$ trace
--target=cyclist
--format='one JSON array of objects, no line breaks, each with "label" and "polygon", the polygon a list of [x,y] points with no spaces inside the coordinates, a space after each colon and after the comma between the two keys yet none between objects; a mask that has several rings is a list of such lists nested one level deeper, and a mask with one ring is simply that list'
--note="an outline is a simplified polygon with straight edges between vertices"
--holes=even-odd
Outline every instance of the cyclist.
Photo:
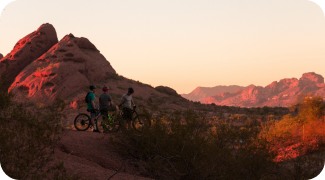
[{"label": "cyclist", "polygon": [[99,97],[99,102],[101,114],[106,115],[104,116],[108,116],[108,111],[115,111],[115,117],[119,116],[118,115],[119,110],[117,106],[113,106],[112,98],[111,97],[108,93],[109,89],[107,86],[105,86],[101,89],[103,90],[103,95],[102,93]]},{"label": "cyclist", "polygon": [[136,106],[132,98],[132,93],[133,95],[134,91],[132,87],[130,87],[129,89],[128,87],[128,92],[122,96],[121,101],[119,107],[123,106],[122,110],[124,115],[127,117],[128,121],[128,125],[129,129],[131,128],[132,112],[131,107],[131,103],[133,104],[133,108],[136,108]]},{"label": "cyclist", "polygon": [[96,127],[94,121],[94,119],[96,115],[96,110],[98,110],[95,105],[95,96],[94,94],[96,90],[96,86],[92,85],[90,85],[90,91],[87,95],[88,102],[87,105],[87,111],[90,112],[91,122],[91,123],[93,127],[93,132],[99,132]]}]

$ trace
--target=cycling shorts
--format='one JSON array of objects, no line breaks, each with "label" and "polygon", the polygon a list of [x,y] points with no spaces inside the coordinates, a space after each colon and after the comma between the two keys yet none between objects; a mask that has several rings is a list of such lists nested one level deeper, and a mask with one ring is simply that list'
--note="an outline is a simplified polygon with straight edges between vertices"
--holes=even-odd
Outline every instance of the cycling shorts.
[{"label": "cycling shorts", "polygon": [[132,109],[125,107],[123,107],[123,110],[124,118],[128,120],[132,120]]},{"label": "cycling shorts", "polygon": [[96,116],[96,110],[94,109],[87,109],[88,112],[90,112],[90,116],[91,118],[95,118]]}]

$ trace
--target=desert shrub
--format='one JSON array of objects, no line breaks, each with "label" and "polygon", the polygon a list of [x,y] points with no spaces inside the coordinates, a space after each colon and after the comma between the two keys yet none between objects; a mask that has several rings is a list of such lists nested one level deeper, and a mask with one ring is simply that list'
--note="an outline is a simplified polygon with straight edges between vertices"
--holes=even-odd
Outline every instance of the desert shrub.
[{"label": "desert shrub", "polygon": [[5,173],[9,176],[16,179],[79,179],[79,177],[72,175],[68,175],[65,170],[62,163],[57,164],[52,163],[52,159],[55,147],[63,135],[64,129],[60,123],[62,116],[63,116],[62,111],[65,105],[62,100],[56,100],[52,106],[44,106],[40,107],[34,106],[27,109],[24,104],[18,103],[12,101],[12,95],[0,90],[0,98],[1,102],[0,109],[0,155],[1,165]]},{"label": "desert shrub", "polygon": [[322,97],[308,95],[300,95],[297,100],[296,104],[292,105],[292,109],[298,113],[289,114],[285,116],[279,121],[271,120],[263,126],[261,133],[261,137],[266,139],[268,143],[272,145],[272,151],[278,153],[277,161],[281,161],[297,157],[312,151],[316,150],[325,146],[325,141],[324,137],[325,133],[325,123],[323,119],[324,104],[322,98]]},{"label": "desert shrub", "polygon": [[145,84],[139,81],[136,81],[137,84],[141,86],[146,86],[148,84]]},{"label": "desert shrub", "polygon": [[217,122],[201,113],[191,110],[178,111],[168,114],[160,114],[154,117],[147,113],[152,122],[152,126],[141,133],[130,131],[125,134],[117,134],[121,148],[117,151],[121,153],[126,153],[136,159],[138,163],[144,170],[143,174],[155,179],[253,179],[259,179],[265,174],[270,172],[274,164],[271,156],[268,152],[268,148],[263,141],[256,138],[258,133],[251,133],[255,131],[253,125],[242,128],[232,125],[221,119]]},{"label": "desert shrub", "polygon": [[298,115],[297,117],[299,122],[309,122],[318,120],[318,119],[324,115],[324,111],[325,107],[324,105],[323,98],[320,96],[314,96],[311,94],[307,94],[305,95],[303,94],[298,96],[297,100],[295,105],[291,105],[298,109]]}]

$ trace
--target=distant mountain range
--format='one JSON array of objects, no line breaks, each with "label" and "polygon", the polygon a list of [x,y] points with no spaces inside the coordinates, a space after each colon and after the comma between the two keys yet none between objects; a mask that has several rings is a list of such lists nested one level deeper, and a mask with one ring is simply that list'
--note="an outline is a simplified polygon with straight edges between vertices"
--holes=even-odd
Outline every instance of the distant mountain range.
[{"label": "distant mountain range", "polygon": [[[224,86],[206,87],[198,87],[188,94],[181,94],[181,96],[187,99],[194,101],[198,101],[203,102],[205,98],[221,93],[227,92],[232,93],[240,89],[245,89],[246,87],[234,85],[229,85],[231,86]],[[249,87],[248,85],[247,87]]]},{"label": "distant mountain range", "polygon": [[[280,82],[275,81],[265,87],[251,85],[247,87],[235,86],[217,86],[213,88],[203,88],[199,87],[197,88],[189,94],[181,95],[190,100],[199,101],[205,104],[209,104],[214,103],[217,105],[235,106],[252,107],[257,107],[268,106],[272,107],[277,106],[288,106],[296,101],[298,95],[301,94],[312,93],[320,96],[325,97],[325,89],[324,78],[320,75],[313,72],[304,73],[300,79],[294,78],[286,78],[279,81]],[[213,92],[214,88],[217,91]],[[230,87],[228,88],[222,88],[224,87]],[[219,92],[223,90],[225,92]]]}]

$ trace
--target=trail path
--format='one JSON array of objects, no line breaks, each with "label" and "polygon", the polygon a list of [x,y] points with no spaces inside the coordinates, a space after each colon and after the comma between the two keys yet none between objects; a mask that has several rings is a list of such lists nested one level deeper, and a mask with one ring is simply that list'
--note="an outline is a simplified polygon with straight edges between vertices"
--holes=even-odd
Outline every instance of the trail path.
[{"label": "trail path", "polygon": [[130,180],[135,179],[142,180],[151,179],[147,178],[141,177],[139,169],[136,162],[130,158],[124,158],[119,155],[114,148],[109,142],[110,135],[105,134],[95,133],[91,131],[85,131],[85,132],[73,130],[67,130],[66,135],[62,138],[55,151],[55,160],[62,160],[66,163],[64,165],[68,173],[75,173],[80,175],[83,177],[88,177],[93,180],[107,180],[110,176],[114,174],[119,170],[117,174],[110,179]]}]

